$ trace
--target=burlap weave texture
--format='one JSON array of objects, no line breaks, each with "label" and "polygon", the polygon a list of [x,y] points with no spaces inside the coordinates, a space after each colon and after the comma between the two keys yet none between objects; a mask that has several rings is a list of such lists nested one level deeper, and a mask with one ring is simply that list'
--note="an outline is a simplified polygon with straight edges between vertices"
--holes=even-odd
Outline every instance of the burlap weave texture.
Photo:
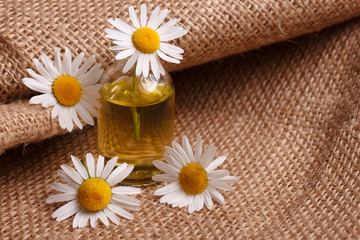
[{"label": "burlap weave texture", "polygon": [[[0,110],[5,112],[0,118],[0,154],[7,149],[23,143],[42,140],[55,135],[64,133],[57,125],[57,121],[51,121],[49,110],[31,107],[25,107],[29,97],[33,94],[21,81],[22,77],[27,77],[26,68],[36,69],[31,59],[43,53],[53,57],[53,47],[69,47],[74,53],[85,52],[87,56],[95,54],[98,62],[102,63],[105,69],[113,62],[113,55],[108,49],[111,40],[105,38],[104,28],[110,27],[106,20],[110,18],[120,17],[129,20],[127,7],[131,4],[137,8],[144,2],[103,0],[99,1],[91,0],[67,0],[51,1],[27,0],[21,1],[9,0],[0,2]],[[156,5],[170,10],[169,18],[179,18],[179,24],[189,30],[189,34],[177,41],[178,45],[185,49],[184,59],[180,65],[169,64],[165,67],[170,71],[182,69],[276,42],[292,38],[307,33],[312,32],[356,16],[360,15],[360,0],[313,0],[305,1],[295,0],[291,1],[285,0],[280,1],[246,0],[229,1],[225,0],[195,1],[155,0],[157,1],[147,1],[149,9],[153,9]],[[15,112],[20,103],[9,103],[18,99],[23,98],[23,112]],[[43,126],[35,129],[32,122],[42,121]],[[23,119],[24,115],[35,118]],[[38,114],[43,120],[36,119]]]},{"label": "burlap weave texture", "polygon": [[360,147],[360,99],[360,19],[355,19],[320,32],[296,39],[186,70],[173,74],[177,93],[176,140],[187,134],[193,143],[197,132],[203,136],[206,145],[213,142],[218,148],[217,157],[224,154],[228,157],[222,168],[239,177],[239,183],[232,184],[233,192],[222,192],[226,200],[225,206],[217,204],[212,212],[204,209],[189,216],[186,210],[159,203],[159,198],[152,195],[159,185],[147,187],[139,197],[144,203],[139,212],[134,212],[135,221],[121,220],[120,226],[112,225],[106,229],[101,223],[97,229],[86,228],[75,230],[71,228],[71,218],[59,223],[51,219],[51,213],[62,204],[45,204],[45,198],[55,193],[48,186],[59,179],[55,173],[61,163],[70,163],[70,154],[84,158],[86,152],[90,151],[96,154],[96,128],[90,128],[27,146],[9,150],[0,157],[0,200],[1,206],[0,239],[312,239],[360,239]]}]

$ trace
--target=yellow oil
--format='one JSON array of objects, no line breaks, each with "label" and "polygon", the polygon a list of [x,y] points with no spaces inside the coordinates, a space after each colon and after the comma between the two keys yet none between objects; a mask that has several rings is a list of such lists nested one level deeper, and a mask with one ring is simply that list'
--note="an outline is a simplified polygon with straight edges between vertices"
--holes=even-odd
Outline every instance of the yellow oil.
[{"label": "yellow oil", "polygon": [[[141,91],[140,86],[140,78],[135,78],[135,85],[131,77],[125,77],[114,82],[105,84],[100,91],[102,98],[102,107],[100,110],[101,116],[98,120],[98,145],[99,153],[108,159],[118,156],[118,164],[126,162],[135,166],[134,170],[128,177],[124,184],[135,185],[144,185],[149,182],[152,176],[159,172],[152,164],[152,160],[163,160],[164,146],[170,145],[173,138],[175,107],[175,97],[173,85],[170,83],[158,83],[154,91],[148,92]],[[135,136],[134,127],[133,112],[134,106],[139,116],[139,136],[138,141]],[[132,86],[135,86],[135,91]]]}]

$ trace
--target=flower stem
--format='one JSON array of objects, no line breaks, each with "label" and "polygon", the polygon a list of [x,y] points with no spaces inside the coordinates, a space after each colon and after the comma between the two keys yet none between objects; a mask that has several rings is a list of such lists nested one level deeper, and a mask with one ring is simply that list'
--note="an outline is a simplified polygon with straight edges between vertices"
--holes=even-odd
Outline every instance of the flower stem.
[{"label": "flower stem", "polygon": [[[140,115],[139,115],[135,106],[132,106],[131,109],[133,118],[134,128],[135,135],[135,139],[138,140],[140,139],[139,133],[140,123]],[[135,64],[135,68],[133,72],[132,81],[132,85],[133,95],[132,93],[133,98],[133,102],[135,105],[135,72],[136,66]]]}]

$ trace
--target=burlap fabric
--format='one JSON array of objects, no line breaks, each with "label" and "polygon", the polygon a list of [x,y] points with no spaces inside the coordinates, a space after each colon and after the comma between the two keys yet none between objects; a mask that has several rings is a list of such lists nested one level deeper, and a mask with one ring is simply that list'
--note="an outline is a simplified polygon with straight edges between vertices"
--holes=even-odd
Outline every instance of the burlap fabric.
[{"label": "burlap fabric", "polygon": [[[31,0],[21,1],[0,1],[0,110],[3,114],[0,118],[0,153],[19,144],[42,140],[54,135],[64,133],[58,126],[57,121],[51,121],[49,110],[26,105],[27,100],[33,93],[20,80],[27,76],[26,68],[35,69],[31,59],[43,53],[53,57],[53,47],[69,47],[74,53],[85,52],[87,56],[95,54],[98,62],[102,63],[105,69],[112,63],[113,56],[109,50],[110,40],[105,38],[104,28],[110,27],[106,19],[118,17],[129,20],[127,9],[131,3],[138,7],[143,2],[104,0],[70,0],[48,1]],[[360,11],[360,0],[338,0],[280,1],[276,0],[266,1],[261,0],[231,1],[226,0],[208,1],[193,1],[157,0],[147,1],[150,9],[158,5],[162,8],[170,8],[170,17],[180,19],[180,25],[189,30],[189,34],[182,38],[177,43],[185,50],[184,61],[179,65],[171,64],[166,67],[169,71],[182,69],[276,42],[292,38],[303,34],[312,32],[359,15]],[[33,122],[40,122],[42,127],[34,128]],[[22,113],[16,110],[20,105],[23,109]],[[11,103],[21,98],[24,102]],[[42,117],[40,121],[38,115]]]},{"label": "burlap fabric", "polygon": [[9,150],[0,157],[0,200],[1,206],[0,239],[205,239],[360,239],[360,152],[359,148],[360,136],[360,49],[360,19],[355,19],[314,34],[196,67],[173,74],[177,92],[176,140],[187,134],[193,143],[197,132],[203,136],[206,145],[213,142],[218,148],[217,156],[224,154],[228,157],[222,168],[239,177],[239,182],[233,185],[233,192],[223,192],[226,200],[224,205],[216,204],[212,212],[204,209],[191,215],[184,209],[172,208],[168,205],[160,204],[158,198],[152,194],[160,185],[145,188],[139,197],[143,202],[141,210],[134,213],[135,221],[121,220],[120,226],[112,225],[106,229],[101,223],[95,230],[88,227],[73,230],[71,226],[72,217],[60,223],[51,219],[51,215],[61,204],[45,204],[45,199],[55,193],[48,186],[59,179],[55,172],[61,163],[70,163],[70,154],[84,158],[87,151],[96,154],[96,128],[88,127],[82,131],[55,137],[49,140]]}]

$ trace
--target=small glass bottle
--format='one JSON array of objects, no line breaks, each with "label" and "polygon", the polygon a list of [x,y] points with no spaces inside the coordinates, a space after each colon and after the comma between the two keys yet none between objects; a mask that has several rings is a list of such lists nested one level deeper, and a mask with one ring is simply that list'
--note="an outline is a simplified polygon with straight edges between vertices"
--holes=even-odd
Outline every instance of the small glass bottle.
[{"label": "small glass bottle", "polygon": [[134,166],[134,170],[122,183],[126,185],[140,186],[152,184],[151,177],[160,172],[151,162],[155,160],[163,160],[164,146],[170,145],[173,138],[175,110],[175,89],[171,78],[168,72],[157,81],[151,74],[148,78],[135,76],[135,66],[130,70],[128,74],[123,74],[122,71],[125,61],[115,61],[104,76],[102,81],[103,85],[100,91],[101,96],[102,108],[99,109],[101,116],[98,120],[98,147],[99,153],[108,159],[118,156],[118,165],[125,162]]}]

